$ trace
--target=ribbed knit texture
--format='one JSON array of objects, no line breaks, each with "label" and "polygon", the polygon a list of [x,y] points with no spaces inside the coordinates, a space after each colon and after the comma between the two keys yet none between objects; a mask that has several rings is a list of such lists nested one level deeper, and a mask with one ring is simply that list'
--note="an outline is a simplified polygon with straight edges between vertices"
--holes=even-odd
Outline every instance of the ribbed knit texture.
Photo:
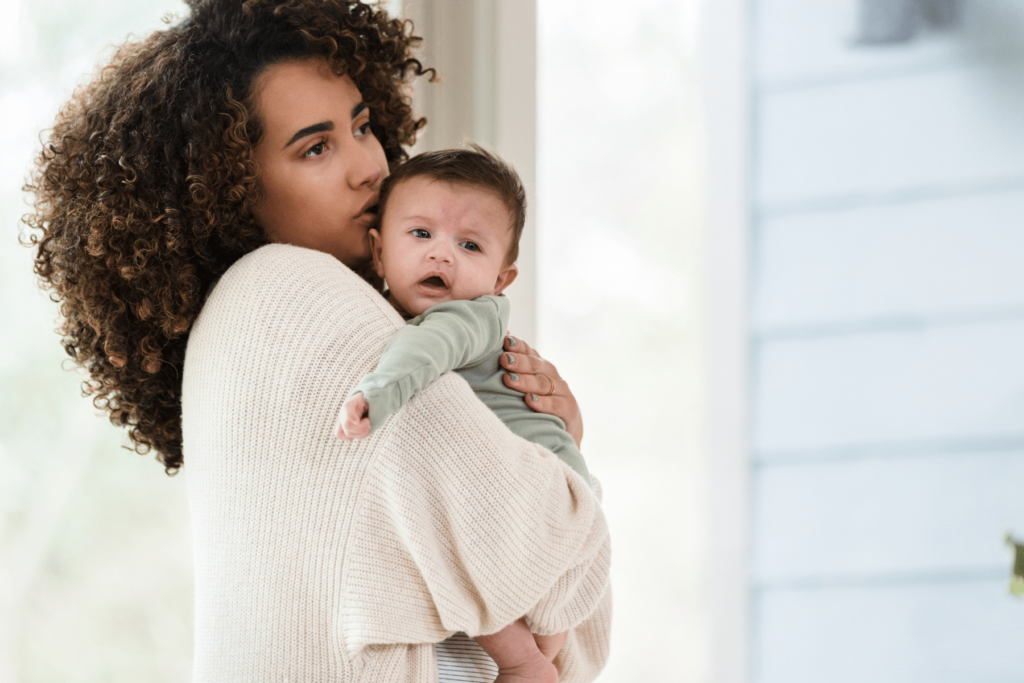
[{"label": "ribbed knit texture", "polygon": [[565,683],[593,681],[607,659],[610,621],[609,538],[598,499],[568,467],[543,448],[513,435],[474,395],[463,379],[448,373],[428,387],[368,439],[346,443],[333,438],[333,426],[341,404],[358,379],[373,369],[387,340],[404,322],[381,296],[331,256],[295,247],[271,244],[241,259],[217,283],[190,335],[183,381],[183,431],[196,560],[195,683],[371,681],[385,683],[438,681],[434,645],[461,630],[472,636],[495,632],[522,615],[540,635],[573,630],[556,664]]}]

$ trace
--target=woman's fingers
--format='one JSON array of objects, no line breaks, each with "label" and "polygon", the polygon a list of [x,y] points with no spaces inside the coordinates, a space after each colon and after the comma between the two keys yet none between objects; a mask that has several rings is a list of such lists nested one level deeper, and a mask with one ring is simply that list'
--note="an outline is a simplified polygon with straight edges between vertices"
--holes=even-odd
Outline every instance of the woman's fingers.
[{"label": "woman's fingers", "polygon": [[545,396],[530,392],[526,394],[525,399],[526,404],[534,411],[549,414],[558,415],[566,411],[567,407],[565,398],[557,395]]},{"label": "woman's fingers", "polygon": [[559,392],[559,385],[561,380],[555,379],[545,374],[523,374],[514,371],[503,374],[504,383],[511,388],[526,394],[536,394],[539,396],[549,396]]},{"label": "woman's fingers", "polygon": [[543,373],[556,379],[560,379],[558,372],[554,365],[548,361],[538,356],[515,352],[506,351],[501,354],[500,361],[501,366],[508,371],[520,374],[536,374]]},{"label": "woman's fingers", "polygon": [[507,334],[504,343],[504,350],[506,351],[518,353],[526,355],[540,357],[540,354],[523,340],[510,334]]}]

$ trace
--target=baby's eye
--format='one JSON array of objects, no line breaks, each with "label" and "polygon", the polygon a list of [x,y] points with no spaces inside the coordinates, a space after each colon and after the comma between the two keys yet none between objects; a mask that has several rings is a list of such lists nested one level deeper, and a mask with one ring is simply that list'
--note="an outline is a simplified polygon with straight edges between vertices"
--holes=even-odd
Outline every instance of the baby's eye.
[{"label": "baby's eye", "polygon": [[418,228],[411,230],[411,234],[415,237],[425,239],[430,239],[430,233],[426,229]]},{"label": "baby's eye", "polygon": [[459,245],[469,251],[476,251],[476,252],[480,251],[480,247],[477,243],[470,241],[466,241],[461,243]]}]

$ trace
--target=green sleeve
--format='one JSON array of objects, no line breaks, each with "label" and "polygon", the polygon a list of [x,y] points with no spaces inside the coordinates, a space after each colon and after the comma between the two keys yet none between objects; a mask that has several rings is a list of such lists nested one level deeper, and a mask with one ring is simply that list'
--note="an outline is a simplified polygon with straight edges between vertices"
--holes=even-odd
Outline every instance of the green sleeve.
[{"label": "green sleeve", "polygon": [[372,434],[391,415],[399,410],[418,392],[445,373],[474,363],[500,347],[506,333],[510,311],[509,300],[503,296],[485,296],[469,301],[453,301],[440,303],[410,321],[389,340],[375,371],[362,378],[351,394],[361,392],[369,406],[369,416]]}]

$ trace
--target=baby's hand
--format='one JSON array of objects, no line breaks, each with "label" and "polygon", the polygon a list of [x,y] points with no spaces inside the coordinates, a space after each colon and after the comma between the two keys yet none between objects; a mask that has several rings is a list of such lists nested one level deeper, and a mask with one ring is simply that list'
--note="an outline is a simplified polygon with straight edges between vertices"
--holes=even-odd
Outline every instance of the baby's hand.
[{"label": "baby's hand", "polygon": [[368,416],[368,405],[362,393],[358,393],[346,400],[341,409],[336,427],[336,438],[344,440],[356,440],[366,438],[370,432],[370,422]]}]

